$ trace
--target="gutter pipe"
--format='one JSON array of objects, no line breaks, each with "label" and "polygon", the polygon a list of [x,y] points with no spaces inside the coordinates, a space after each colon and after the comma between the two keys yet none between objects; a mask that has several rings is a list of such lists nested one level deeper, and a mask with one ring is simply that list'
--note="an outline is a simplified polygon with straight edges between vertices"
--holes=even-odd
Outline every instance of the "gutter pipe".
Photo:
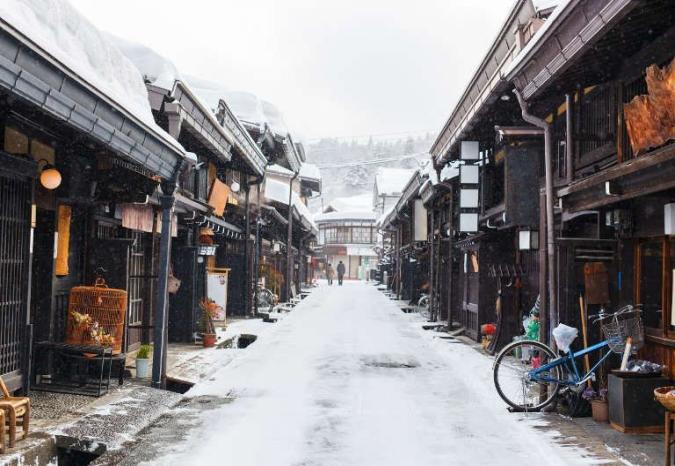
[{"label": "gutter pipe", "polygon": [[552,335],[552,331],[558,324],[557,299],[556,267],[555,260],[555,248],[553,184],[552,156],[551,151],[551,125],[544,120],[529,113],[528,105],[518,90],[513,89],[519,103],[523,120],[531,124],[544,130],[545,185],[546,205],[546,229],[547,263],[548,295],[548,314],[549,318],[548,327],[548,334],[549,342],[553,342]]}]

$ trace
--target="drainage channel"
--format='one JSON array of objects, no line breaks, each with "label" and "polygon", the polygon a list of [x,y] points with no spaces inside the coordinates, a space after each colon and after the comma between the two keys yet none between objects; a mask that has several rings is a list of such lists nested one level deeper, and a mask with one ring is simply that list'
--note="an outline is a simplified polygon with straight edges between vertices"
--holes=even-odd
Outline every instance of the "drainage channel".
[{"label": "drainage channel", "polygon": [[56,463],[59,466],[85,466],[90,464],[102,455],[106,453],[107,449],[106,445],[99,442],[71,437],[62,435],[55,435]]}]

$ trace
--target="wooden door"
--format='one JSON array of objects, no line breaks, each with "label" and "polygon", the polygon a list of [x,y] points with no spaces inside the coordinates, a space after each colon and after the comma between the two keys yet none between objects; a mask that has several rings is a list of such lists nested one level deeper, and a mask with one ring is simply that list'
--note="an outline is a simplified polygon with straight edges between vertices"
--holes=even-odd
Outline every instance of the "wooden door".
[{"label": "wooden door", "polygon": [[204,280],[199,278],[200,270],[203,275],[203,269],[198,266],[198,247],[186,246],[188,247],[177,247],[172,250],[172,260],[174,276],[182,281],[177,293],[169,296],[169,322],[168,339],[172,342],[187,342],[194,341],[193,334],[199,331],[200,317],[199,301],[204,298],[204,291],[200,286]]}]

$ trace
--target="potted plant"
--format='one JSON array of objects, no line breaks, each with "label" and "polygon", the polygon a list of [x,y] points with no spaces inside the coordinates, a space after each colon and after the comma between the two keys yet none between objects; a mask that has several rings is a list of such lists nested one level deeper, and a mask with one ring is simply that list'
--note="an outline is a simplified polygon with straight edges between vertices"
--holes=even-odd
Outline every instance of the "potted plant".
[{"label": "potted plant", "polygon": [[597,422],[603,422],[605,423],[609,421],[607,396],[608,390],[603,388],[596,392],[593,388],[589,387],[582,394],[582,398],[583,398],[591,403],[593,420]]},{"label": "potted plant", "polygon": [[203,333],[202,338],[203,347],[211,347],[215,346],[217,337],[216,338],[215,326],[213,320],[218,311],[218,305],[212,299],[206,298],[200,302],[200,307],[202,310],[202,329]]},{"label": "potted plant", "polygon": [[137,378],[145,378],[149,377],[149,365],[150,355],[152,352],[152,347],[146,344],[142,344],[139,349],[136,356],[136,374]]}]

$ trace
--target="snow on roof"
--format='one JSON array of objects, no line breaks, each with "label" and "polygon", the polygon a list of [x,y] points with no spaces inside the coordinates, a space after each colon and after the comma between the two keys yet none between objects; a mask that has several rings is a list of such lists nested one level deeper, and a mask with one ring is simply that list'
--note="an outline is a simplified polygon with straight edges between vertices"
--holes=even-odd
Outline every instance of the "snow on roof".
[{"label": "snow on roof", "polygon": [[266,123],[266,119],[261,100],[255,95],[248,92],[237,91],[226,93],[232,109],[235,114],[241,121],[261,127]]},{"label": "snow on roof", "polygon": [[311,180],[322,181],[321,173],[319,167],[313,164],[304,162],[301,165],[299,174],[301,178]]},{"label": "snow on roof", "polygon": [[532,3],[536,11],[540,11],[555,7],[559,4],[560,4],[561,0],[532,0]]},{"label": "snow on roof", "polygon": [[318,213],[314,215],[314,221],[318,223],[333,221],[355,220],[362,221],[368,221],[375,222],[377,217],[375,212],[367,211],[351,210],[353,211],[345,211],[322,213]]},{"label": "snow on roof", "polygon": [[182,146],[156,125],[151,111],[146,87],[142,76],[132,62],[100,31],[85,18],[66,0],[5,0],[0,3],[0,18],[11,25],[84,80],[123,108],[154,131],[166,141],[184,153]]},{"label": "snow on roof", "polygon": [[389,208],[385,210],[383,214],[379,216],[376,222],[376,224],[378,228],[382,228],[387,220],[388,218],[396,208],[396,204],[392,204]]},{"label": "snow on roof", "polygon": [[273,104],[261,99],[253,93],[242,91],[231,91],[221,84],[191,76],[187,78],[192,87],[213,109],[217,109],[219,99],[225,100],[233,112],[240,121],[254,126],[261,127],[267,124],[272,132],[279,136],[286,137],[290,132],[279,109]]},{"label": "snow on roof", "polygon": [[276,180],[272,179],[265,179],[264,196],[269,201],[273,201],[281,203],[288,205],[289,195],[289,185],[281,181]]},{"label": "snow on roof", "polygon": [[[286,205],[288,205],[290,185],[278,180],[269,179],[265,179],[264,195],[267,200],[277,202]],[[306,223],[315,234],[318,233],[318,229],[315,224],[311,213],[300,197],[294,192],[292,192],[291,197],[292,206],[297,210],[300,217],[305,220]]]},{"label": "snow on roof", "polygon": [[455,164],[449,164],[444,167],[441,171],[440,175],[441,179],[441,181],[444,181],[455,178],[455,177],[459,176],[459,169],[457,165]]},{"label": "snow on roof", "polygon": [[410,180],[412,176],[416,173],[418,169],[383,168],[379,168],[376,174],[375,181],[378,195],[400,195],[402,191]]},{"label": "snow on roof", "polygon": [[262,100],[262,108],[265,120],[274,134],[284,137],[290,133],[282,114],[276,106],[268,101]]},{"label": "snow on roof", "polygon": [[535,34],[519,52],[513,60],[508,64],[503,72],[503,76],[508,80],[512,80],[513,76],[509,76],[521,65],[525,58],[546,33],[546,32],[556,21],[562,12],[570,2],[570,0],[558,0],[556,3],[557,5],[553,11],[548,17],[544,23]]},{"label": "snow on roof", "polygon": [[427,160],[424,164],[420,169],[420,174],[422,177],[427,179],[434,185],[438,184],[438,175],[435,169],[431,160]]},{"label": "snow on roof", "polygon": [[144,79],[155,86],[168,90],[172,90],[175,82],[178,80],[184,80],[175,65],[168,59],[164,57],[149,47],[110,34],[106,34],[108,37],[117,47],[138,69],[142,74]]},{"label": "snow on roof", "polygon": [[276,164],[272,164],[272,165],[267,166],[266,171],[267,172],[271,173],[288,177],[292,177],[294,176],[294,172],[280,165]]},{"label": "snow on roof", "polygon": [[312,231],[316,234],[318,234],[318,228],[313,220],[313,216],[307,207],[297,193],[293,192],[291,198],[292,196],[292,204],[296,209],[301,217],[305,220]]},{"label": "snow on roof", "polygon": [[328,208],[332,208],[334,210],[339,212],[346,211],[357,211],[372,212],[373,208],[372,204],[373,200],[372,193],[364,193],[353,196],[335,198],[328,204]]}]

